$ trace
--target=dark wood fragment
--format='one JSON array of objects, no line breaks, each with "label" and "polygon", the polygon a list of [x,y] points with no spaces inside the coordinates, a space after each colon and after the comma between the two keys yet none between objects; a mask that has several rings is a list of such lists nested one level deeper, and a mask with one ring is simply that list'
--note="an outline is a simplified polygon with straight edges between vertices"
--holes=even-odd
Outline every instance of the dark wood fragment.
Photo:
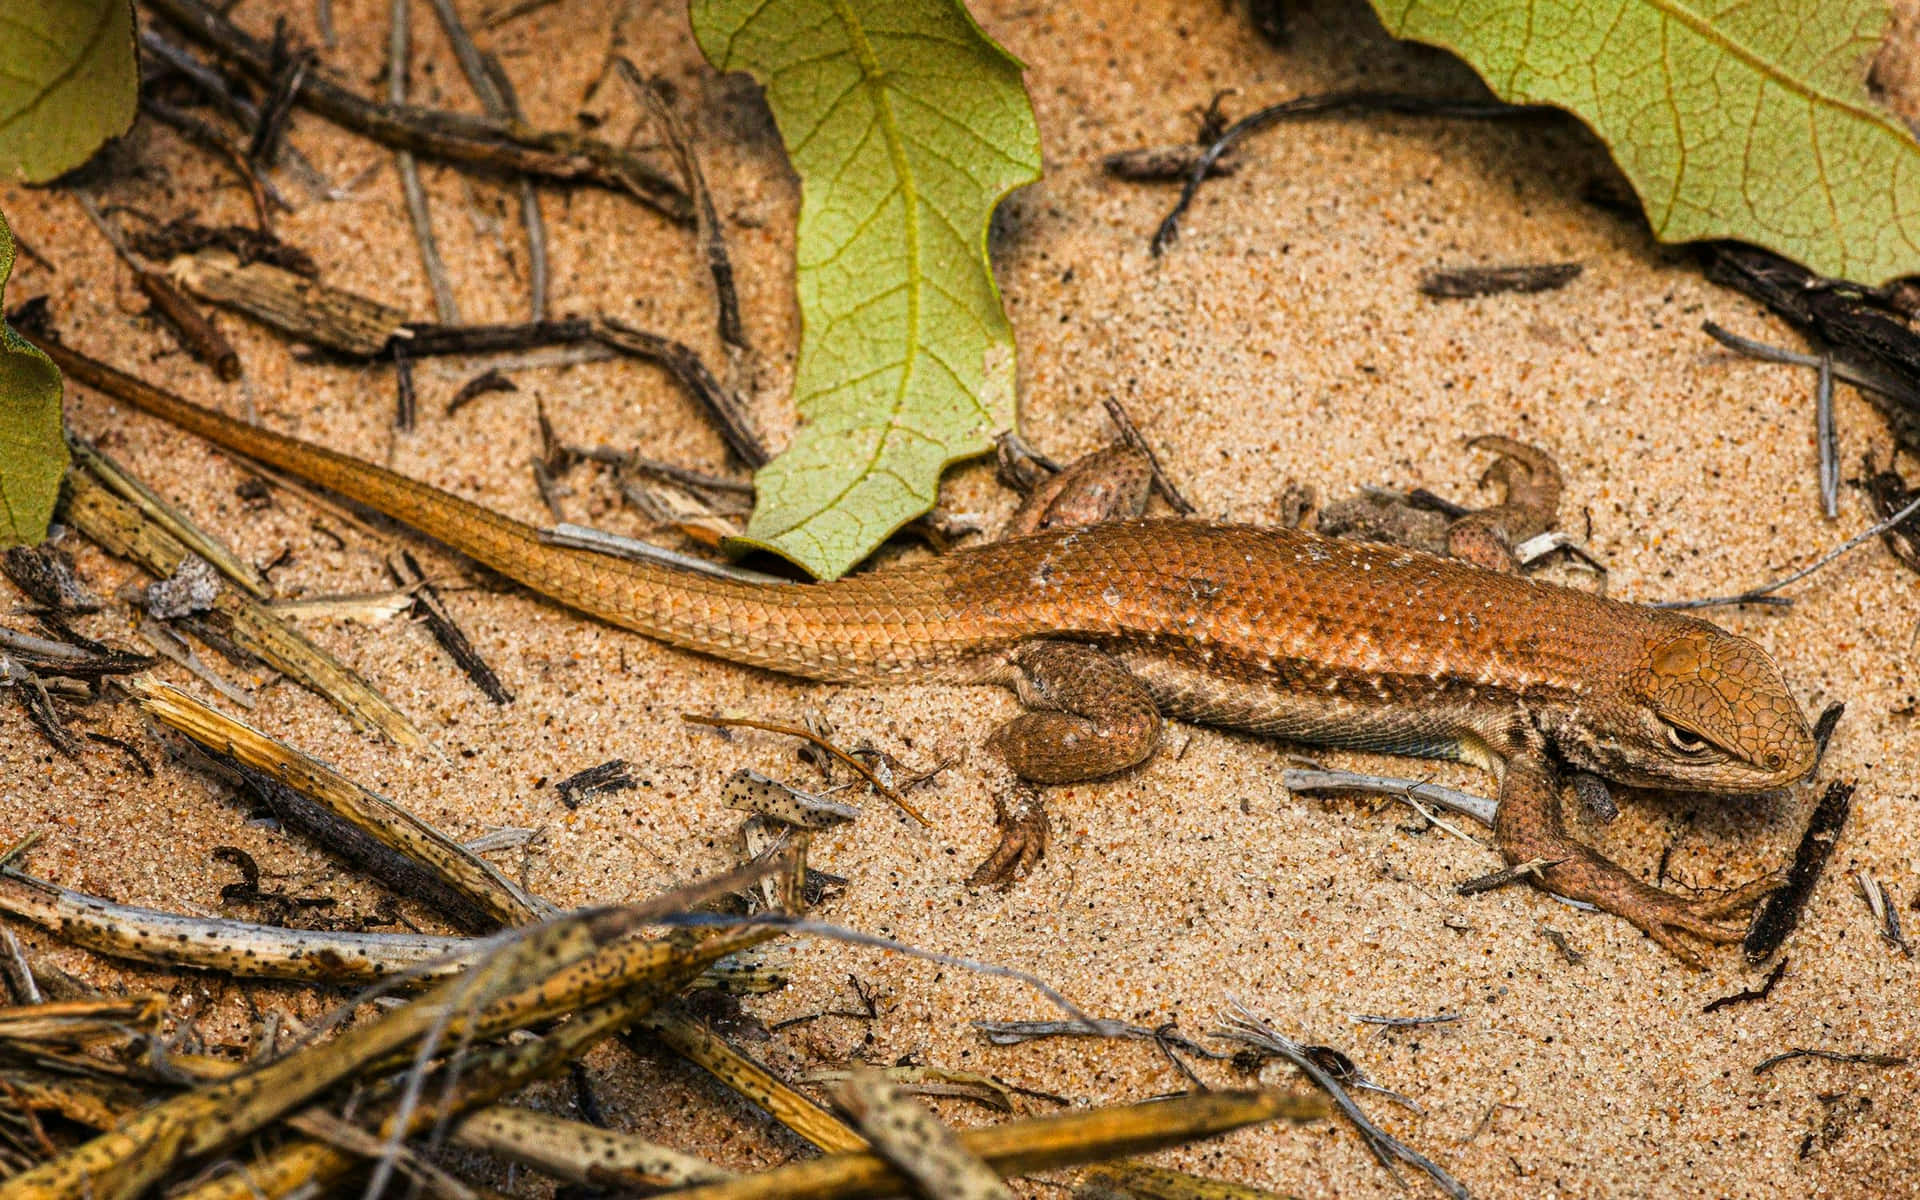
[{"label": "dark wood fragment", "polygon": [[1422,294],[1436,298],[1467,298],[1503,293],[1534,293],[1558,289],[1567,285],[1583,272],[1582,263],[1556,263],[1434,269],[1422,273],[1418,287]]},{"label": "dark wood fragment", "polygon": [[1776,952],[1795,928],[1848,817],[1856,784],[1837,780],[1830,783],[1811,816],[1784,885],[1766,897],[1758,907],[1742,946],[1745,957],[1751,964],[1763,961]]},{"label": "dark wood fragment", "polygon": [[459,388],[449,400],[445,409],[445,415],[450,416],[479,396],[492,392],[517,392],[517,386],[512,380],[497,369],[490,369],[469,380]]},{"label": "dark wood fragment", "polygon": [[406,326],[409,336],[408,352],[413,358],[519,351],[584,342],[595,338],[594,323],[583,319],[564,319],[502,324],[454,325],[415,323]]},{"label": "dark wood fragment", "polygon": [[237,225],[209,226],[186,219],[177,219],[128,235],[128,242],[137,253],[157,261],[168,261],[182,254],[191,254],[210,248],[227,250],[242,267],[258,260],[310,279],[318,275],[318,266],[306,252],[281,240],[272,233]]},{"label": "dark wood fragment", "polygon": [[56,612],[81,613],[98,612],[103,606],[103,601],[91,592],[80,579],[71,556],[49,541],[37,546],[11,546],[0,557],[0,571],[34,602]]},{"label": "dark wood fragment", "polygon": [[[1143,147],[1110,153],[1102,159],[1102,166],[1108,175],[1129,182],[1170,182],[1186,179],[1198,167],[1207,150],[1204,145],[1184,143]],[[1232,175],[1238,168],[1238,161],[1230,156],[1223,156],[1205,165],[1207,178]]]},{"label": "dark wood fragment", "polygon": [[1887,309],[1893,293],[1844,281],[1823,278],[1776,254],[1740,243],[1716,242],[1702,246],[1708,279],[1760,301],[1800,331],[1830,347],[1837,360],[1871,371],[1879,386],[1864,393],[1887,410],[1897,436],[1909,447],[1920,445],[1920,335]]},{"label": "dark wood fragment", "polygon": [[178,290],[166,276],[150,270],[135,269],[135,280],[138,287],[177,335],[181,343],[195,359],[213,368],[220,379],[231,382],[241,378],[242,365],[236,350],[214,324],[210,317],[199,309]]},{"label": "dark wood fragment", "polygon": [[[1891,459],[1884,471],[1876,467],[1871,453],[1863,457],[1863,477],[1857,483],[1867,493],[1872,510],[1878,520],[1884,521],[1920,497],[1920,490],[1910,489]],[[1910,519],[1882,533],[1881,537],[1889,552],[1910,570],[1920,574],[1920,523]]]},{"label": "dark wood fragment", "polygon": [[571,809],[576,809],[587,800],[601,794],[634,789],[637,785],[625,760],[616,758],[578,772],[558,782],[556,786],[565,805]]},{"label": "dark wood fragment", "polygon": [[438,592],[427,579],[412,554],[403,550],[400,555],[404,571],[389,563],[389,572],[399,585],[413,588],[414,596],[413,614],[424,622],[442,648],[489,700],[498,705],[510,704],[514,698],[449,614]]}]

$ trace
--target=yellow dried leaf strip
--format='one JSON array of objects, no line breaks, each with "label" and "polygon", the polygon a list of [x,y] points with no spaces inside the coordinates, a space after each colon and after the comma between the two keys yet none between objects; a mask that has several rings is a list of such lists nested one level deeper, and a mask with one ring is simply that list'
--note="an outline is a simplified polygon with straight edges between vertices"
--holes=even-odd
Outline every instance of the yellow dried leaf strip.
[{"label": "yellow dried leaf strip", "polygon": [[733,1173],[686,1153],[637,1136],[507,1105],[495,1105],[472,1114],[451,1132],[453,1143],[532,1167],[548,1175],[574,1183],[599,1187],[654,1188],[680,1187],[732,1178]]},{"label": "yellow dried leaf strip", "polygon": [[[910,1095],[947,1097],[970,1100],[1003,1113],[1011,1113],[1014,1109],[1012,1090],[998,1080],[979,1072],[961,1071],[933,1066],[892,1066],[873,1069]],[[818,1070],[805,1073],[800,1080],[806,1083],[834,1084],[851,1078],[852,1072],[843,1070]]]},{"label": "yellow dried leaf strip", "polygon": [[910,1180],[915,1192],[927,1200],[1012,1200],[1012,1194],[997,1172],[966,1148],[954,1131],[876,1071],[855,1071],[835,1089],[840,1106],[852,1116],[877,1153]]},{"label": "yellow dried leaf strip", "polygon": [[[1280,1119],[1299,1122],[1324,1118],[1328,1107],[1322,1097],[1273,1091],[1208,1092],[1105,1109],[1068,1113],[960,1131],[961,1144],[1006,1177],[1131,1155],[1215,1136],[1244,1126]],[[842,1153],[722,1183],[706,1185],[676,1193],[676,1200],[847,1200],[896,1194],[908,1185],[904,1176],[879,1156],[868,1153]]]},{"label": "yellow dried leaf strip", "polygon": [[283,784],[414,863],[424,867],[468,903],[502,925],[521,925],[546,915],[551,907],[531,896],[471,851],[392,801],[357,784],[324,765],[167,685],[136,679],[126,685],[145,712],[217,754],[224,755]]},{"label": "yellow dried leaf strip", "polygon": [[1078,1177],[1080,1185],[1095,1185],[1107,1193],[1135,1197],[1139,1200],[1287,1200],[1282,1194],[1248,1184],[1203,1177],[1176,1170],[1134,1162],[1119,1162],[1083,1168]]},{"label": "yellow dried leaf strip", "polygon": [[73,437],[68,445],[76,464],[85,468],[111,491],[134,507],[187,548],[214,566],[225,577],[259,599],[267,599],[271,592],[262,576],[220,539],[166,502],[143,482],[130,474],[114,459],[82,440]]},{"label": "yellow dried leaf strip", "polygon": [[470,939],[427,935],[309,931],[217,918],[186,916],[116,903],[55,885],[9,869],[0,873],[0,911],[27,920],[67,941],[108,955],[167,966],[223,971],[237,976],[335,984],[369,982],[412,970],[423,983],[446,978],[466,968],[467,960],[455,956],[476,944]]},{"label": "yellow dried leaf strip", "polygon": [[504,943],[466,975],[450,980],[373,1021],[347,1029],[332,1041],[308,1046],[260,1069],[201,1087],[143,1110],[110,1131],[0,1185],[3,1200],[60,1200],[83,1195],[96,1200],[130,1200],[161,1179],[179,1162],[231,1145],[363,1070],[367,1063],[384,1060],[438,1029],[457,1039],[465,1027],[460,1015],[530,988],[588,955],[629,927],[619,914],[602,911],[557,920]]},{"label": "yellow dried leaf strip", "polygon": [[[398,745],[418,750],[431,744],[411,720],[361,677],[291,628],[265,607],[236,592],[221,589],[212,607],[230,621],[229,636],[241,647],[328,700],[360,728],[383,735]],[[88,471],[72,471],[67,475],[62,512],[63,519],[110,553],[131,560],[162,579],[173,574],[189,552],[181,542],[148,520],[137,508],[114,495]]]},{"label": "yellow dried leaf strip", "polygon": [[154,992],[121,998],[68,1000],[20,1006],[0,1007],[0,1041],[22,1041],[78,1044],[104,1037],[119,1037],[136,1032],[155,1033],[166,1007],[166,997]]},{"label": "yellow dried leaf strip", "polygon": [[[695,939],[675,939],[674,953],[664,958],[644,958],[654,973],[643,982],[610,974],[599,979],[600,1000],[582,999],[565,1022],[543,1037],[465,1054],[418,1090],[423,1102],[408,1111],[400,1107],[401,1084],[388,1080],[359,1106],[362,1119],[378,1122],[377,1132],[382,1140],[422,1133],[475,1108],[485,1106],[580,1055],[594,1043],[635,1022],[717,958],[774,934],[772,930],[728,930]],[[274,1200],[325,1185],[357,1168],[359,1158],[330,1145],[295,1141],[234,1174],[187,1192],[177,1200]],[[457,1020],[444,1031],[443,1044],[450,1048],[473,1036],[487,1037],[507,1030],[496,1025],[498,1007],[469,1025]],[[549,1011],[542,1005],[508,1004],[505,1009],[522,1016],[538,1016]],[[361,1068],[378,1067],[377,1060],[363,1060]]]},{"label": "yellow dried leaf strip", "polygon": [[766,1067],[749,1057],[704,1026],[670,1009],[653,1012],[640,1024],[683,1057],[707,1070],[715,1079],[765,1111],[790,1130],[827,1152],[865,1150],[867,1140],[843,1121],[772,1074]]}]

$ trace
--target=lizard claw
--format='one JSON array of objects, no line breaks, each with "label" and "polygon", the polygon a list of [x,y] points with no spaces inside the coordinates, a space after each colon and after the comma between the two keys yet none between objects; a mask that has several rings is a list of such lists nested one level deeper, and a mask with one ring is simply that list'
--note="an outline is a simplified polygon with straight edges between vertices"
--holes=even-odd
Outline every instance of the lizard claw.
[{"label": "lizard claw", "polygon": [[1780,885],[1776,877],[1765,877],[1725,895],[1706,898],[1681,897],[1622,875],[1613,887],[1585,897],[1603,908],[1631,921],[1682,962],[1697,968],[1703,965],[1682,934],[1713,944],[1739,942],[1745,935],[1745,930],[1718,924],[1716,919],[1750,905]]},{"label": "lizard claw", "polygon": [[969,886],[990,886],[1004,891],[1033,870],[1044,855],[1050,838],[1050,827],[1044,805],[1036,792],[1020,787],[1011,805],[998,795],[994,797],[999,839],[992,853],[977,867],[968,880]]}]

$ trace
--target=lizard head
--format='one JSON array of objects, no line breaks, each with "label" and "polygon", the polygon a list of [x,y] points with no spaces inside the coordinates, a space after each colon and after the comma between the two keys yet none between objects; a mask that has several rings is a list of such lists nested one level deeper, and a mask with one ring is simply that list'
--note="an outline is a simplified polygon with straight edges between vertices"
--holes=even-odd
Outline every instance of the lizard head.
[{"label": "lizard head", "polygon": [[1662,613],[1642,655],[1624,663],[1624,703],[1612,709],[1606,732],[1562,749],[1575,764],[1629,785],[1749,794],[1780,788],[1806,777],[1814,769],[1819,751],[1805,717],[1771,658],[1752,642],[1695,619]]}]

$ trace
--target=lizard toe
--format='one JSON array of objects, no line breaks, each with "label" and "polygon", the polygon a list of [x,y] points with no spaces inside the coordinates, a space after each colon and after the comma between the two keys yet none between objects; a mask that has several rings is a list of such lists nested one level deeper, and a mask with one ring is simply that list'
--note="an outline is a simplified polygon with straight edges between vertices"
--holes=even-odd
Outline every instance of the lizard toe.
[{"label": "lizard toe", "polygon": [[1032,872],[1044,856],[1050,839],[1050,826],[1044,806],[1037,794],[1023,789],[1011,804],[996,796],[995,801],[999,837],[993,850],[968,878],[970,886],[990,886],[1003,891]]}]

